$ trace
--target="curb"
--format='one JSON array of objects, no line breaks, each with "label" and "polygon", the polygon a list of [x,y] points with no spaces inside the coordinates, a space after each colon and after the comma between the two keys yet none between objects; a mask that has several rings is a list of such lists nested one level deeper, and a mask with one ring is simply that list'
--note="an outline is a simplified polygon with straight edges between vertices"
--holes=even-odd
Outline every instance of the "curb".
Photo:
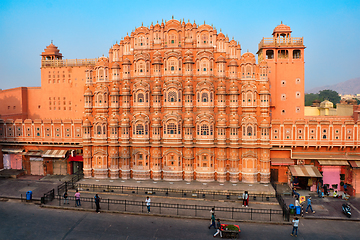
[{"label": "curb", "polygon": [[6,197],[0,196],[0,201],[16,200],[22,202],[28,203],[32,203],[40,205],[41,203],[41,199],[38,199],[32,198],[32,200],[28,201],[27,202],[26,198],[12,197]]},{"label": "curb", "polygon": [[323,217],[303,217],[303,219],[310,220],[328,220],[332,221],[330,220],[341,221],[350,221],[359,222],[360,220],[360,219],[343,218],[339,217],[325,217],[327,218]]},{"label": "curb", "polygon": [[[210,199],[198,198],[178,197],[164,196],[160,196],[153,194],[151,194],[151,197],[154,198],[165,198],[181,200],[190,200],[199,201],[226,202],[232,202],[241,204],[241,200],[235,201],[237,200],[222,200]],[[92,194],[94,194],[98,193],[99,194],[110,195],[125,196],[129,196],[129,194],[124,193],[106,192],[99,192],[87,191],[81,190],[83,191],[78,191],[85,194],[87,193]],[[279,203],[277,202],[259,202],[251,201],[251,204],[255,204],[272,205],[279,206]],[[137,194],[136,195],[146,197],[149,195]],[[74,191],[67,191],[70,192],[76,192]],[[133,196],[136,194],[132,195],[130,196]]]},{"label": "curb", "polygon": [[[119,211],[105,210],[100,211],[103,213],[111,213],[122,214],[135,215],[148,216],[163,217],[172,218],[187,219],[208,220],[210,219],[203,217],[182,216],[166,215],[159,214],[145,213],[127,212]],[[290,222],[274,222],[268,221],[270,222],[262,221],[244,220],[224,219],[221,220],[224,221],[234,222],[253,223],[265,224],[284,225],[292,225],[292,223]],[[57,206],[45,205],[41,204],[40,207],[47,208],[57,209],[78,211],[91,212],[96,213],[95,210],[91,209],[78,208],[74,207],[65,207]]]}]

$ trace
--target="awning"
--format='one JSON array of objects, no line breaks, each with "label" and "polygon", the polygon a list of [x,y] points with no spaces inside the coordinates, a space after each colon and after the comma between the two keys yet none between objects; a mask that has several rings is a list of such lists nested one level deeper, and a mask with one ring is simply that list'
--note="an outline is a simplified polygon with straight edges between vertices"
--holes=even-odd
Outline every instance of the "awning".
[{"label": "awning", "polygon": [[349,161],[350,164],[352,168],[360,168],[360,161]]},{"label": "awning", "polygon": [[68,161],[81,161],[82,163],[83,159],[83,156],[73,156],[75,157],[69,156]]},{"label": "awning", "polygon": [[23,149],[8,149],[4,148],[6,149],[2,149],[2,152],[6,153],[15,154],[23,152]]},{"label": "awning", "polygon": [[294,161],[289,158],[271,158],[271,165],[294,165]]},{"label": "awning", "polygon": [[55,158],[65,158],[65,156],[68,150],[49,150],[45,151],[42,155],[42,157]]},{"label": "awning", "polygon": [[344,160],[318,160],[318,161],[320,165],[333,166],[345,166],[349,165],[348,161]]},{"label": "awning", "polygon": [[31,156],[38,157],[42,156],[43,151],[42,153],[42,151],[30,151],[22,153],[22,155],[27,156]]},{"label": "awning", "polygon": [[292,166],[289,166],[290,171],[292,175],[292,176],[305,177],[322,177],[322,176],[317,168],[318,167],[316,167],[312,165],[296,165]]}]

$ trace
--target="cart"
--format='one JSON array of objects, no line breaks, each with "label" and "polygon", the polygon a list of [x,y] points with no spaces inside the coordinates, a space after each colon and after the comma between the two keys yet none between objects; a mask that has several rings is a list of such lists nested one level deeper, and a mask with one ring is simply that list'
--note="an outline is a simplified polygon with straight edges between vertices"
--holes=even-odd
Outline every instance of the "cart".
[{"label": "cart", "polygon": [[[221,224],[221,226],[220,230],[222,234],[222,238],[228,238],[235,239],[239,237],[240,229],[241,228],[237,225]],[[234,229],[234,226],[237,227],[238,230],[237,231],[235,227]]]}]

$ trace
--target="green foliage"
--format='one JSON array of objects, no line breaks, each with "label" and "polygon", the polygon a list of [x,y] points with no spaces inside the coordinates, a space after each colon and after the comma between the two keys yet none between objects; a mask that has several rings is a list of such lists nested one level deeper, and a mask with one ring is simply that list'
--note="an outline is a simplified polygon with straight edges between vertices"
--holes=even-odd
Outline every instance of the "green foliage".
[{"label": "green foliage", "polygon": [[319,95],[317,94],[312,93],[308,94],[305,94],[305,106],[311,106],[314,100],[319,100]]},{"label": "green foliage", "polygon": [[315,100],[319,100],[321,102],[325,100],[327,100],[331,102],[336,106],[336,104],[340,102],[341,98],[337,92],[332,90],[323,90],[316,94],[312,93],[308,94],[305,94],[305,106],[311,106],[313,101]]},{"label": "green foliage", "polygon": [[320,99],[324,99],[320,101],[327,100],[328,100],[334,104],[334,105],[340,102],[341,98],[337,92],[332,90],[323,90],[319,92],[319,95]]},{"label": "green foliage", "polygon": [[234,231],[239,231],[239,228],[233,225],[227,225],[226,229],[227,227],[227,230]]}]

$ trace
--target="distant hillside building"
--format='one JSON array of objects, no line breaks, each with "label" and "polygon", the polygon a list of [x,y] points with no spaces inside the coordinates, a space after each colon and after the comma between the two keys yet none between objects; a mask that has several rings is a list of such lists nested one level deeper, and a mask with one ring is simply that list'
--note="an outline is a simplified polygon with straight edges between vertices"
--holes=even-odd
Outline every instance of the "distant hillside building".
[{"label": "distant hillside building", "polygon": [[42,53],[41,68],[41,88],[18,88],[0,91],[1,102],[0,143],[2,148],[4,168],[24,168],[28,174],[71,174],[79,169],[83,171],[86,178],[136,179],[141,180],[147,179],[177,181],[182,180],[248,182],[267,183],[271,181],[287,182],[303,188],[315,189],[322,172],[324,183],[337,184],[340,190],[340,181],[355,186],[358,170],[360,130],[353,116],[304,116],[304,49],[303,38],[291,36],[292,30],[282,23],[275,28],[271,37],[262,39],[259,45],[257,62],[253,53],[242,53],[240,44],[207,24],[200,25],[173,20],[147,27],[141,26],[110,48],[108,57],[92,59],[64,59],[58,48],[51,43]]}]

